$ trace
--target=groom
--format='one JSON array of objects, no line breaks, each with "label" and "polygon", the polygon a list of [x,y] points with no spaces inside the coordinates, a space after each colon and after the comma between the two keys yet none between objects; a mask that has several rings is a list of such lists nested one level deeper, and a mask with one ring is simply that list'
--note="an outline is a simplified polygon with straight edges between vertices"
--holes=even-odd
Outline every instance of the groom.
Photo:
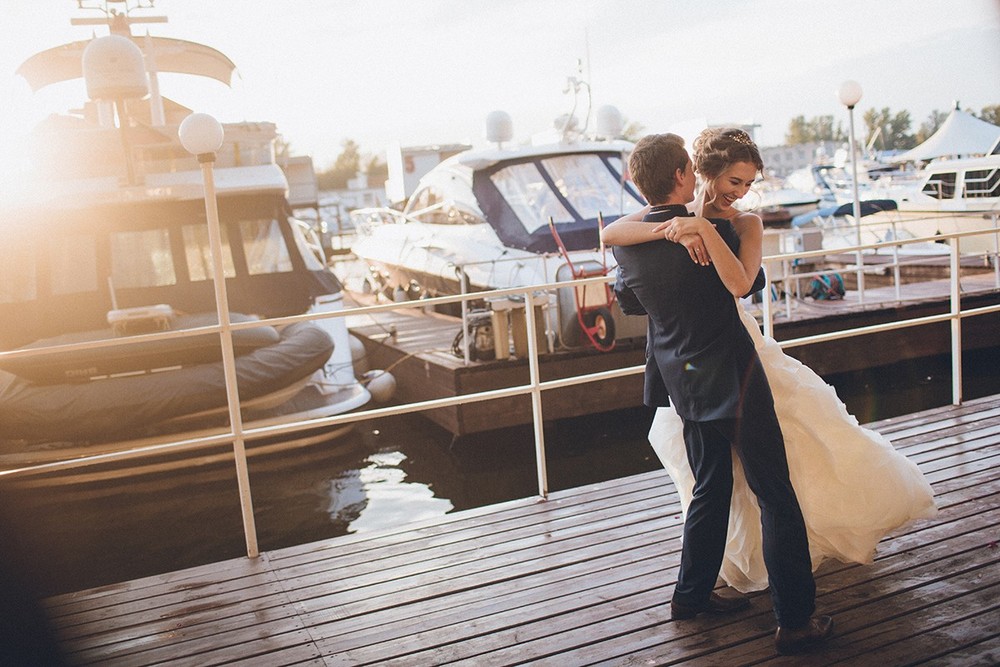
[{"label": "groom", "polygon": [[[694,263],[683,245],[664,241],[613,248],[620,267],[616,292],[627,313],[630,305],[649,315],[644,401],[649,406],[673,405],[684,424],[684,442],[696,484],[684,524],[681,563],[671,607],[673,619],[690,619],[701,613],[725,613],[749,607],[749,599],[724,597],[713,592],[724,556],[733,484],[732,451],[740,457],[748,484],[757,497],[761,510],[764,555],[777,622],[776,644],[780,653],[799,653],[825,640],[833,631],[830,617],[814,617],[815,589],[804,522],[789,477],[783,439],[774,410],[771,392],[751,339],[740,320],[733,295],[726,289],[713,266]],[[635,147],[628,163],[632,179],[652,207],[643,220],[654,223],[689,214],[684,206],[694,199],[695,173],[681,137],[670,134],[644,136]],[[723,239],[736,252],[740,241],[729,220],[712,220]]]}]

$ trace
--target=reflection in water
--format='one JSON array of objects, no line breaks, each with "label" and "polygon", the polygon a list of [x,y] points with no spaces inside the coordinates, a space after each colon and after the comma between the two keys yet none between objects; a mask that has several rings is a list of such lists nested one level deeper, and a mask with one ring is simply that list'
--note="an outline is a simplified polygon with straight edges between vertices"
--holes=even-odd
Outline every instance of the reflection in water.
[{"label": "reflection in water", "polygon": [[[392,527],[442,516],[454,508],[448,499],[435,498],[432,490],[426,483],[405,482],[407,474],[399,467],[408,457],[399,451],[387,451],[373,454],[366,461],[370,464],[358,472],[358,477],[363,487],[363,497],[360,503],[360,509],[356,509],[357,518],[349,524],[349,532],[362,532]],[[331,480],[331,503],[329,511],[332,517],[336,517],[343,504],[341,493],[342,485],[339,480]]]}]

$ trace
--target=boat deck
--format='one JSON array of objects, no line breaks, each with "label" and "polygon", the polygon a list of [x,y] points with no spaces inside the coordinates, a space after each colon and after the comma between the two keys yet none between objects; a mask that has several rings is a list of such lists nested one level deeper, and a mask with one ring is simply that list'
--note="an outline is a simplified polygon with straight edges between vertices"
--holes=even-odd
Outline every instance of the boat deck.
[{"label": "boat deck", "polygon": [[677,494],[666,474],[658,471],[552,494],[549,500],[527,499],[450,514],[434,521],[267,552],[254,560],[243,558],[46,599],[74,664],[125,665],[269,665],[466,664],[470,665],[711,664],[862,664],[886,666],[918,664],[1000,664],[1000,394],[872,424],[920,467],[934,487],[940,514],[897,530],[881,543],[873,566],[825,563],[817,574],[819,610],[836,618],[835,636],[822,652],[798,659],[776,657],[772,641],[773,621],[768,595],[755,593],[751,610],[731,616],[672,623],[667,604],[676,578],[681,520]]}]

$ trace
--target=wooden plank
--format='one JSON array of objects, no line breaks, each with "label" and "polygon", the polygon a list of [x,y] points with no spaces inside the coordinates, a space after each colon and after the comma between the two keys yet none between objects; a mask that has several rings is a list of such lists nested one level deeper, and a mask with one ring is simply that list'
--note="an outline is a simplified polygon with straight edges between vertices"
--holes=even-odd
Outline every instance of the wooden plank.
[{"label": "wooden plank", "polygon": [[[162,632],[163,641],[138,645],[131,642],[71,653],[72,660],[112,667],[119,665],[135,665],[138,658],[144,664],[167,662],[173,665],[179,664],[206,665],[215,662],[215,656],[223,657],[234,654],[243,657],[260,657],[278,651],[291,651],[297,660],[318,658],[322,654],[313,643],[309,633],[295,617],[272,620],[262,617],[255,622],[246,622],[236,626],[219,626],[218,631],[199,637],[184,637],[178,638]],[[156,629],[142,629],[150,638],[157,638]]]},{"label": "wooden plank", "polygon": [[[587,641],[587,628],[579,632],[577,649],[562,648],[553,662],[539,664],[557,664],[559,660],[565,660],[564,664],[590,664],[600,656],[628,656],[632,660],[660,664],[676,661],[708,661],[712,664],[747,664],[776,657],[773,642],[773,617],[769,612],[766,596],[754,597],[755,608],[764,612],[742,618],[730,617],[698,621],[694,635],[687,632],[694,624],[670,622],[666,613],[658,620],[653,617],[630,619],[622,625],[640,628],[638,632],[629,630],[623,633],[596,630],[592,636],[612,638],[598,642]],[[910,592],[922,584],[934,584],[944,577],[985,571],[988,564],[996,562],[996,558],[984,553],[982,549],[967,548],[956,556],[953,545],[938,544],[927,550],[918,549],[899,556],[884,559],[872,566],[854,566],[835,576],[818,578],[818,606],[823,613],[833,613],[838,626],[854,627],[844,611],[870,600],[872,584],[880,575],[902,571],[908,583],[903,585],[894,580],[888,589],[892,595],[904,595],[903,608],[916,596]],[[893,613],[879,606],[876,598],[872,608],[857,616],[856,622],[863,626],[874,625],[874,620]],[[835,639],[820,655],[836,650],[840,643]],[[844,633],[838,628],[837,638]],[[994,576],[1000,577],[1000,568]]]},{"label": "wooden plank", "polygon": [[502,630],[511,620],[528,614],[585,613],[591,607],[594,598],[613,600],[645,593],[655,598],[660,605],[667,594],[665,583],[660,580],[664,565],[664,558],[650,558],[645,555],[655,553],[655,545],[640,552],[638,562],[628,563],[630,578],[622,580],[622,565],[608,567],[579,577],[525,590],[520,587],[494,592],[487,590],[478,599],[470,598],[467,604],[425,614],[421,609],[412,609],[410,617],[378,618],[379,622],[364,633],[340,633],[319,644],[332,655],[331,665],[347,665],[384,660],[402,655],[414,658],[413,665],[427,662],[427,654],[434,654],[434,661],[451,659],[455,656],[437,652],[446,643],[463,645],[472,639]]}]

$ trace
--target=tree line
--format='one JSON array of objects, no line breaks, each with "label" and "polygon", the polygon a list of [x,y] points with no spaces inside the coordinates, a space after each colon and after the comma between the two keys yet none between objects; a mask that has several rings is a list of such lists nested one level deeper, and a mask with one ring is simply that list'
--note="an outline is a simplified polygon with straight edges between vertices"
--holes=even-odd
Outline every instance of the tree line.
[{"label": "tree line", "polygon": [[[858,140],[878,150],[907,150],[925,141],[938,130],[948,115],[948,111],[934,110],[916,130],[912,131],[913,121],[909,111],[893,112],[888,106],[881,109],[871,108],[863,113],[862,119],[866,129]],[[342,150],[331,166],[316,173],[320,190],[345,189],[350,180],[362,172],[375,182],[384,181],[388,173],[387,163],[377,156],[362,153],[360,147],[354,140],[346,139],[341,142]],[[785,138],[785,145],[830,141],[841,143],[848,141],[848,133],[842,121],[835,121],[834,115],[823,115],[810,118],[801,115],[791,119]],[[1000,103],[983,107],[979,113],[967,108],[967,112],[987,122],[1000,126]],[[644,127],[631,121],[626,128],[625,137],[635,141],[644,134]]]},{"label": "tree line", "polygon": [[341,144],[342,150],[330,168],[316,172],[319,190],[333,190],[346,188],[349,181],[357,176],[359,172],[366,174],[369,179],[374,179],[378,182],[386,180],[388,173],[388,165],[377,156],[363,155],[358,144],[350,139],[345,139]]},{"label": "tree line", "polygon": [[[912,132],[913,121],[909,111],[892,112],[889,107],[878,109],[872,108],[864,112],[862,117],[866,130],[859,140],[877,150],[907,150],[925,141],[938,130],[948,115],[948,111],[934,110],[916,131]],[[834,122],[834,115],[817,116],[807,119],[801,115],[791,119],[785,138],[786,145],[791,145],[823,141],[844,142],[848,140],[848,133],[842,122]],[[1000,125],[1000,104],[985,106],[978,114],[973,109],[965,109],[968,113],[995,125]]]}]

